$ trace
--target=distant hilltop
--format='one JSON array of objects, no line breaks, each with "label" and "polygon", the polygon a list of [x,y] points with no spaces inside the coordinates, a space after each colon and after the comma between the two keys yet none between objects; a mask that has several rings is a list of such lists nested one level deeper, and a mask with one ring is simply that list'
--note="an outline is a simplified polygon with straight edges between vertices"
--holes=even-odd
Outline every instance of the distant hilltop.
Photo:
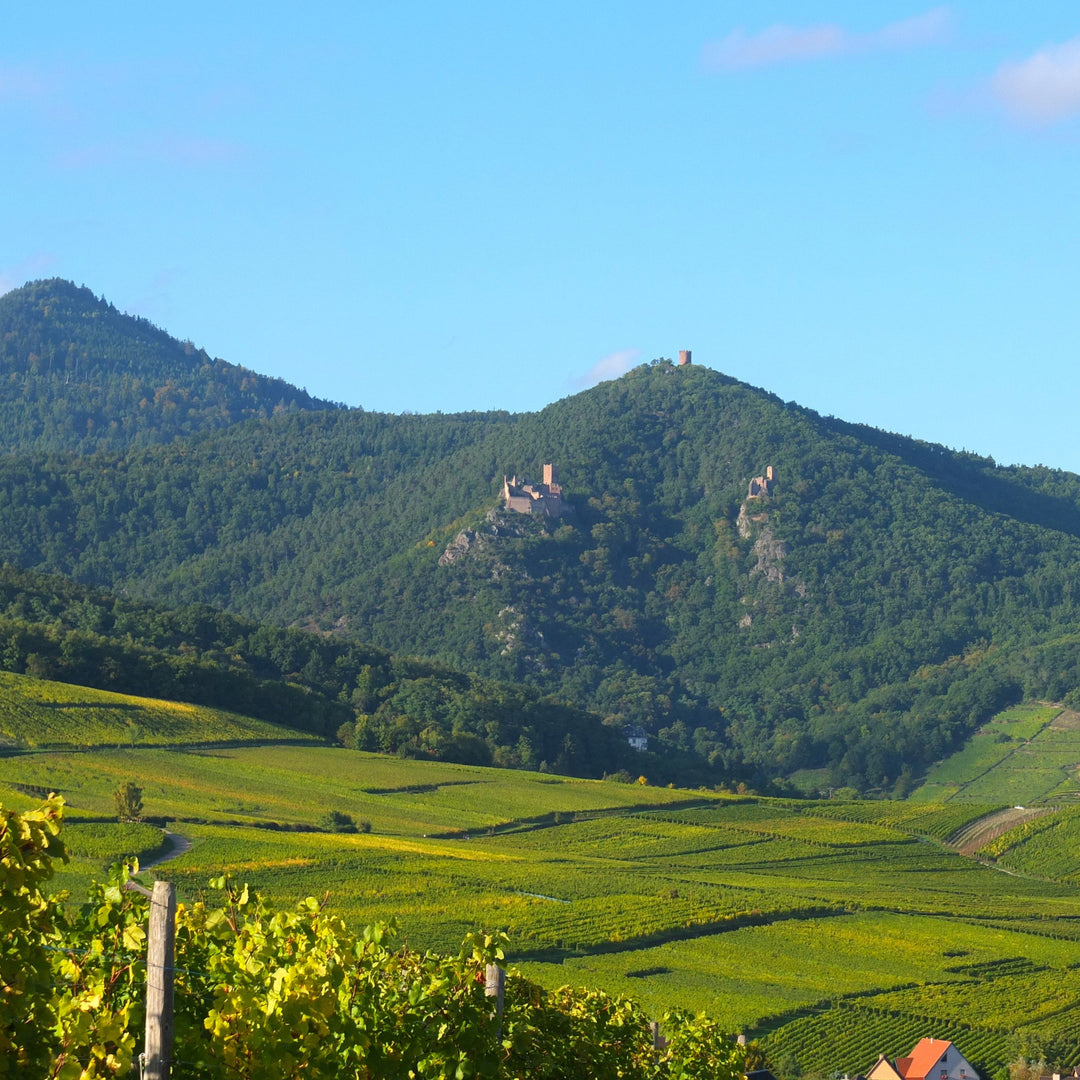
[{"label": "distant hilltop", "polygon": [[547,462],[543,467],[543,482],[533,485],[525,477],[520,480],[515,476],[509,477],[504,476],[503,493],[502,493],[504,509],[522,513],[542,512],[547,517],[558,518],[573,509],[563,500],[562,485],[558,482],[556,466]]}]

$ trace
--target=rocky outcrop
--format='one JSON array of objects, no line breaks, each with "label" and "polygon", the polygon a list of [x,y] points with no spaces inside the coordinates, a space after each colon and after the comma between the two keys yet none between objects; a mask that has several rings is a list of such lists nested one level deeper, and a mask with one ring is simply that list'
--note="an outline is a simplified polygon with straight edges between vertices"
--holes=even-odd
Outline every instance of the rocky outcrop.
[{"label": "rocky outcrop", "polygon": [[475,528],[465,528],[455,535],[439,558],[438,562],[440,566],[448,566],[467,556],[479,554],[490,548],[493,542],[502,537],[523,537],[529,526],[528,520],[523,522],[520,516],[496,507],[487,513],[484,524]]},{"label": "rocky outcrop", "polygon": [[516,606],[508,605],[499,611],[496,623],[489,628],[501,648],[499,653],[503,656],[518,654],[530,668],[538,672],[547,671],[547,661],[543,654],[548,648],[542,631],[532,625],[526,616]]},{"label": "rocky outcrop", "polygon": [[478,535],[474,529],[464,529],[453,538],[439,558],[438,566],[447,566],[466,556],[478,539]]},{"label": "rocky outcrop", "polygon": [[776,537],[768,521],[768,513],[764,511],[753,513],[748,513],[747,502],[743,502],[736,521],[737,532],[741,539],[747,540],[756,533],[752,549],[757,558],[757,564],[750,570],[751,575],[763,574],[769,582],[783,583],[785,579],[783,562],[788,553],[787,543]]},{"label": "rocky outcrop", "polygon": [[783,562],[789,552],[785,542],[775,537],[771,528],[766,525],[761,529],[752,549],[757,558],[757,564],[751,569],[750,574],[763,574],[769,582],[783,583],[785,579]]}]

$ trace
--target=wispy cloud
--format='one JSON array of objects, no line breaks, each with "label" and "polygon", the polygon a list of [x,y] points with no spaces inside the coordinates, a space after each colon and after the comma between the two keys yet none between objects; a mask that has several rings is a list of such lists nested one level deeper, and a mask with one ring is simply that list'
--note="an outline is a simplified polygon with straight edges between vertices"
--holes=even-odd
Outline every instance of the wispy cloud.
[{"label": "wispy cloud", "polygon": [[154,164],[185,168],[201,168],[231,164],[249,155],[249,147],[236,140],[201,133],[199,129],[221,131],[228,122],[227,94],[232,88],[218,84],[189,86],[173,71],[143,64],[72,65],[54,70],[42,65],[9,65],[0,60],[0,109],[30,110],[42,118],[42,134],[57,149],[49,158],[54,167],[73,169]]},{"label": "wispy cloud", "polygon": [[1080,114],[1080,36],[1060,44],[1048,45],[1026,59],[1001,65],[990,80],[990,92],[998,104],[1014,119],[1020,122],[1039,125],[1056,123]]},{"label": "wispy cloud", "polygon": [[47,272],[57,262],[53,256],[43,253],[35,253],[14,266],[8,267],[0,267],[0,296]]},{"label": "wispy cloud", "polygon": [[571,385],[577,389],[585,389],[596,385],[601,382],[617,378],[629,371],[635,364],[640,354],[640,350],[631,349],[617,351],[607,355],[595,363],[587,373],[571,380]]},{"label": "wispy cloud", "polygon": [[230,140],[199,136],[166,135],[144,143],[145,150],[159,160],[170,164],[196,166],[232,163],[245,155],[246,149],[240,143]]},{"label": "wispy cloud", "polygon": [[949,34],[950,15],[948,7],[938,7],[918,16],[892,23],[874,31],[856,32],[835,24],[819,24],[801,27],[784,24],[775,24],[756,34],[749,34],[741,28],[704,46],[703,61],[706,68],[716,71],[733,71],[868,52],[910,49],[943,42]]}]

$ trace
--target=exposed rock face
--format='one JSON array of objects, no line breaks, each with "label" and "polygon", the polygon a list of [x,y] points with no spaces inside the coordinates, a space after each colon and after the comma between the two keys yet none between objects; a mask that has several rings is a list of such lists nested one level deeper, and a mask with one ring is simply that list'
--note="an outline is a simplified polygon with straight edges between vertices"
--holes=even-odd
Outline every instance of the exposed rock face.
[{"label": "exposed rock face", "polygon": [[752,549],[758,559],[750,574],[764,574],[768,582],[782,583],[785,579],[782,563],[788,553],[787,545],[783,540],[777,539],[768,521],[768,512],[748,513],[746,501],[741,506],[736,522],[737,533],[744,541],[757,532]]},{"label": "exposed rock face", "polygon": [[477,533],[471,529],[464,529],[453,538],[439,558],[438,565],[443,566],[449,565],[468,554],[469,550],[477,539]]},{"label": "exposed rock face", "polygon": [[760,512],[752,515],[747,512],[747,503],[743,502],[740,508],[736,521],[736,526],[738,534],[741,539],[747,539],[751,534],[754,524],[759,524],[765,521],[767,517],[765,513]]},{"label": "exposed rock face", "polygon": [[511,520],[516,517],[513,513],[495,508],[487,513],[484,525],[475,530],[468,528],[462,530],[451,540],[438,560],[439,566],[447,566],[470,554],[478,554],[489,548],[492,542],[501,537],[520,537],[526,535],[527,523],[522,523],[519,517],[517,521]]},{"label": "exposed rock face", "polygon": [[501,655],[508,656],[517,652],[530,667],[539,672],[547,671],[547,663],[542,653],[548,649],[542,631],[532,625],[524,614],[512,605],[505,607],[499,611],[496,624],[490,628],[496,640],[501,646]]},{"label": "exposed rock face", "polygon": [[[766,490],[747,498],[741,505],[735,522],[737,534],[741,540],[750,542],[750,553],[757,559],[749,571],[749,578],[759,577],[774,586],[780,586],[785,591],[791,590],[798,598],[805,598],[807,591],[806,582],[789,578],[785,568],[785,561],[790,553],[788,543],[777,536],[771,524],[769,507],[771,490]],[[740,601],[748,608],[738,617],[738,626],[744,631],[750,630],[759,611],[759,605],[768,603],[757,589],[749,588]],[[790,641],[798,640],[800,631],[797,625],[792,625]],[[781,642],[755,642],[754,648],[767,648]],[[771,482],[773,477],[766,477]]]},{"label": "exposed rock face", "polygon": [[762,529],[753,546],[753,551],[758,560],[750,574],[764,574],[769,582],[782,583],[785,579],[782,564],[789,551],[785,542],[776,538],[770,527],[766,525]]}]

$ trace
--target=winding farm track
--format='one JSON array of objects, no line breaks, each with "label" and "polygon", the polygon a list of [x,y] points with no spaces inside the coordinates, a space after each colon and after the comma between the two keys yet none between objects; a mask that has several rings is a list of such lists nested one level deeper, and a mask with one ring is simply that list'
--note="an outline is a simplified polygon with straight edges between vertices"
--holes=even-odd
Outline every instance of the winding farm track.
[{"label": "winding farm track", "polygon": [[186,837],[163,829],[164,840],[170,845],[145,862],[140,862],[140,870],[145,870],[159,866],[176,858],[190,850],[192,846],[192,841]]},{"label": "winding farm track", "polygon": [[960,828],[946,839],[946,844],[957,849],[961,855],[971,856],[1002,834],[1031,819],[1054,812],[1054,807],[1043,806],[1033,808],[1013,807],[1001,809],[982,816]]}]

